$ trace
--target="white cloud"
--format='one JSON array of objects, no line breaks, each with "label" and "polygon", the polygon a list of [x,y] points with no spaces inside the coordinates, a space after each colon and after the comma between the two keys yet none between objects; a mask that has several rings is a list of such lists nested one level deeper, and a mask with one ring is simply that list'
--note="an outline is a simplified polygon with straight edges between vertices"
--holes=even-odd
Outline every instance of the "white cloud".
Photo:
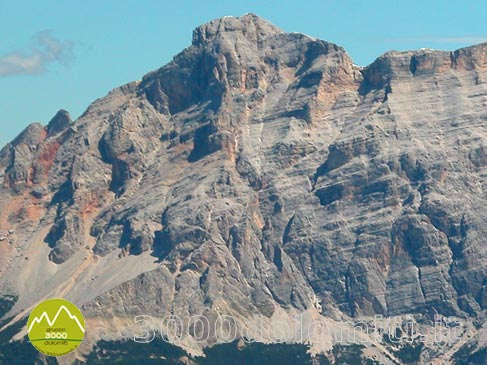
[{"label": "white cloud", "polygon": [[477,36],[461,36],[457,37],[427,37],[417,39],[419,40],[424,40],[439,43],[443,43],[464,44],[476,44],[480,43],[487,42],[487,36],[483,37]]},{"label": "white cloud", "polygon": [[394,37],[386,39],[389,42],[427,42],[441,44],[477,44],[487,42],[487,36],[417,36],[415,37]]},{"label": "white cloud", "polygon": [[40,74],[46,71],[48,65],[54,62],[61,62],[65,63],[70,61],[73,57],[72,50],[74,44],[70,41],[62,41],[55,38],[48,29],[37,33],[33,40],[32,45],[26,50],[12,52],[6,55],[0,56],[0,77],[4,76],[19,75],[25,75]]}]

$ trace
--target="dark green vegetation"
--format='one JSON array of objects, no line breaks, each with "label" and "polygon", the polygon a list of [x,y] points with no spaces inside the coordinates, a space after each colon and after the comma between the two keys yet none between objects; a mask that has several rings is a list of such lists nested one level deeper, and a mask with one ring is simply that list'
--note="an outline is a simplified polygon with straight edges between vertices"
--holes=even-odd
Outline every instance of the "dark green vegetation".
[{"label": "dark green vegetation", "polygon": [[[76,365],[147,365],[247,365],[375,365],[380,365],[374,360],[361,358],[364,346],[356,344],[348,345],[338,345],[333,348],[332,354],[333,362],[323,355],[313,357],[308,353],[309,347],[301,344],[276,344],[246,343],[242,341],[219,345],[206,349],[204,357],[192,357],[183,350],[160,339],[156,339],[148,344],[137,343],[130,340],[126,341],[99,341],[84,362],[77,361]],[[20,331],[22,327],[26,325],[26,319],[0,332],[0,365],[6,364],[33,365],[57,365],[57,359],[40,355],[30,344],[27,339],[17,342],[10,342],[13,336]],[[485,353],[475,353],[469,356],[471,349],[465,349],[463,354],[457,354],[457,365],[470,365],[485,364]],[[421,346],[402,347],[396,354],[405,364],[415,364],[421,352]]]},{"label": "dark green vegetation", "polygon": [[[205,357],[192,357],[183,350],[159,339],[147,344],[142,344],[131,341],[100,341],[86,358],[84,362],[76,362],[76,365],[156,365],[287,365],[380,365],[374,360],[361,358],[363,345],[335,346],[333,350],[334,363],[330,362],[323,354],[312,358],[308,353],[308,347],[304,345],[292,344],[273,344],[269,345],[260,343],[244,344],[237,342],[215,346],[205,351]],[[25,325],[25,320],[0,333],[0,365],[57,365],[58,361],[54,358],[41,356],[26,340],[19,342],[9,342],[13,335],[19,331],[21,327]],[[471,362],[462,362],[457,365],[476,365],[485,363]]]},{"label": "dark green vegetation", "polygon": [[463,346],[460,350],[455,353],[453,357],[455,365],[483,365],[487,364],[487,347],[480,350],[476,350],[474,345],[469,344]]},{"label": "dark green vegetation", "polygon": [[250,365],[254,364],[271,365],[295,365],[299,364],[322,365],[331,365],[327,358],[314,359],[307,353],[308,347],[304,345],[292,345],[278,344],[268,345],[257,343],[240,346],[238,342],[229,343],[215,346],[206,350],[205,357],[192,358],[181,349],[158,339],[146,344],[142,344],[131,341],[121,342],[112,342],[100,341],[86,359],[86,364],[95,365],[110,364],[131,365],[144,364],[183,365],[189,364],[200,365],[228,365],[231,358],[231,365]]},{"label": "dark green vegetation", "polygon": [[424,346],[424,343],[417,340],[411,341],[412,342],[405,341],[398,343],[397,339],[400,339],[402,336],[402,332],[398,327],[396,329],[394,337],[387,333],[384,334],[382,338],[384,343],[395,355],[403,364],[415,364],[419,363]]},{"label": "dark green vegetation", "polygon": [[[38,351],[25,340],[21,342],[10,342],[13,336],[18,333],[27,322],[27,318],[7,328],[0,332],[0,364],[8,364],[31,365],[44,364],[45,362],[41,361]],[[17,297],[8,295],[0,297],[0,318],[2,318],[14,305],[17,300]],[[0,328],[7,324],[11,318],[0,320]],[[57,364],[57,362],[49,361],[48,364]]]},{"label": "dark green vegetation", "polygon": [[395,352],[396,357],[401,360],[404,364],[416,364],[419,362],[422,350],[425,344],[421,343],[416,343],[414,344],[409,344],[402,346],[399,350]]},{"label": "dark green vegetation", "polygon": [[[102,341],[98,342],[91,352],[86,358],[86,364],[94,365],[105,364],[138,365],[146,364],[171,365],[183,365],[188,363],[183,361],[188,359],[188,355],[180,348],[158,339],[146,344],[137,343],[133,341],[115,341],[117,342]],[[78,362],[79,365],[84,363]]]},{"label": "dark green vegetation", "polygon": [[[27,319],[20,321],[0,332],[0,365],[9,365],[13,364],[20,365],[56,365],[57,362],[55,358],[43,357],[28,341],[25,337],[23,341],[11,342],[13,336],[19,332],[27,323]],[[0,327],[4,325],[8,321],[3,321],[0,325]]]},{"label": "dark green vegetation", "polygon": [[269,365],[278,364],[282,365],[305,364],[315,364],[326,365],[330,362],[315,362],[307,352],[309,347],[302,345],[298,345],[276,344],[268,345],[260,343],[255,343],[239,346],[237,342],[212,347],[206,351],[206,357],[196,359],[197,365],[228,365],[228,359],[232,359],[232,364],[239,365],[249,365],[256,364]]},{"label": "dark green vegetation", "polygon": [[[311,357],[308,352],[309,346],[297,344],[271,344],[234,342],[215,346],[205,351],[205,357],[192,357],[179,348],[161,340],[157,339],[147,344],[140,344],[132,341],[120,342],[112,342],[100,341],[86,359],[86,364],[95,365],[115,364],[124,365],[160,364],[165,365],[284,365],[333,365],[325,356]],[[339,346],[334,348],[333,355],[336,361],[334,365],[377,365],[376,361],[360,359],[363,346],[357,345]]]},{"label": "dark green vegetation", "polygon": [[1,318],[13,307],[17,300],[17,297],[12,295],[7,295],[0,297],[0,318]]},{"label": "dark green vegetation", "polygon": [[345,346],[343,345],[335,345],[332,351],[335,359],[335,365],[379,365],[379,363],[373,360],[369,359],[362,359],[361,355],[364,347],[363,345],[355,344]]},{"label": "dark green vegetation", "polygon": [[[38,352],[33,346],[31,346],[26,337],[21,341],[11,341],[14,335],[21,331],[21,329],[27,324],[27,318],[26,318],[0,331],[0,365],[9,365],[13,364],[20,365],[56,365],[57,363],[56,358],[45,357]],[[1,297],[0,298],[0,318],[4,317],[16,303],[18,298],[12,295],[6,295]],[[5,318],[0,321],[0,328],[7,324],[12,318]]]}]

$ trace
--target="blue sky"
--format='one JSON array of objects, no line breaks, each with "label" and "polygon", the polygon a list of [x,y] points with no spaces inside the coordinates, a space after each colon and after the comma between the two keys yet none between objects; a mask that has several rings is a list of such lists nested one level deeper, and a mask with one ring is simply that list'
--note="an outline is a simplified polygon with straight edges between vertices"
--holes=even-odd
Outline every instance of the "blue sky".
[{"label": "blue sky", "polygon": [[367,65],[384,52],[391,49],[404,50],[424,47],[450,50],[487,40],[487,27],[485,21],[487,1],[430,0],[386,1],[373,0],[365,1],[312,1],[261,0],[209,1],[193,0],[166,1],[144,0],[133,1],[89,0],[75,2],[47,1],[0,1],[0,112],[0,146],[10,140],[32,121],[47,123],[60,107],[66,109],[76,118],[84,111],[90,102],[105,95],[110,89],[130,81],[140,79],[144,74],[165,64],[177,53],[190,44],[192,31],[195,27],[212,19],[228,15],[238,16],[248,12],[257,13],[288,32],[300,32],[339,44],[344,47],[358,65]]}]

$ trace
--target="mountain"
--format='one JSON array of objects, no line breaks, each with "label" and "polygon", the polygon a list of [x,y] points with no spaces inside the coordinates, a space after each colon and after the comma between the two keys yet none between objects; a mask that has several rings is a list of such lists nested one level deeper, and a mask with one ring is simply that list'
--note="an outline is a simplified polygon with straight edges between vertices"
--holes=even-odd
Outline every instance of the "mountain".
[{"label": "mountain", "polygon": [[[72,323],[72,327],[83,334],[85,330],[78,317],[70,312],[68,308],[62,305],[55,314],[51,318],[48,313],[44,311],[40,316],[34,317],[31,323],[28,327],[28,334],[35,330],[35,328],[40,325],[44,327],[63,327],[57,323],[60,318],[60,323]],[[40,338],[43,338],[44,333],[41,332]]]},{"label": "mountain", "polygon": [[[9,305],[3,320],[12,325],[27,316],[31,307],[46,297],[64,297],[81,306],[86,319],[86,339],[79,352],[86,357],[99,341],[122,341],[133,336],[136,316],[150,315],[155,329],[166,315],[178,315],[190,333],[171,342],[198,356],[217,342],[217,331],[208,331],[204,341],[194,342],[198,328],[190,319],[202,314],[213,325],[222,314],[234,318],[237,340],[247,334],[263,342],[309,342],[313,353],[325,353],[329,361],[339,363],[349,344],[341,345],[337,333],[354,334],[354,320],[367,325],[376,318],[396,320],[401,339],[397,342],[367,333],[365,344],[351,349],[364,364],[485,364],[487,356],[483,339],[487,293],[487,43],[450,52],[427,50],[385,53],[367,67],[357,67],[342,47],[298,33],[286,33],[254,14],[215,20],[194,29],[192,43],[168,64],[92,103],[81,117],[74,121],[62,110],[45,126],[33,123],[0,152],[0,237],[0,291]],[[426,341],[418,336],[406,342],[408,320],[426,334],[444,327],[459,332],[450,341]],[[249,330],[257,324],[276,329],[270,338]],[[310,336],[298,337],[297,315],[303,320]],[[318,323],[331,330],[324,337],[310,330]],[[62,358],[66,364],[75,358]]]}]

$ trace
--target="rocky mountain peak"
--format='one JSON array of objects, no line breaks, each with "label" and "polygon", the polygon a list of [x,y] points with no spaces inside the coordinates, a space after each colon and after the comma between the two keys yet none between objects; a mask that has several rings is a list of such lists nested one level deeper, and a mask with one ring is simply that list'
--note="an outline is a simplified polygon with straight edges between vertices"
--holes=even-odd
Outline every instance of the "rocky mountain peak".
[{"label": "rocky mountain peak", "polygon": [[213,20],[196,28],[193,32],[193,39],[192,44],[196,46],[200,46],[224,39],[231,39],[244,38],[251,42],[257,43],[263,39],[284,33],[283,31],[264,19],[254,14],[249,13],[239,17],[225,17]]},{"label": "rocky mountain peak", "polygon": [[291,84],[295,83],[293,87],[317,87],[321,80],[332,79],[336,82],[349,84],[355,82],[355,77],[351,59],[341,47],[331,43],[315,39],[299,33],[286,33],[254,14],[248,14],[241,17],[225,17],[210,22],[197,28],[193,33],[193,44],[176,56],[171,63],[145,76],[140,86],[149,101],[162,113],[168,115],[176,114],[194,105],[209,103],[208,109],[216,111],[230,93],[242,93],[249,92],[264,93],[267,87],[281,82]]},{"label": "rocky mountain peak", "polygon": [[454,57],[454,65],[458,67],[462,67],[466,69],[487,69],[487,42],[479,44],[457,50],[453,53]]},{"label": "rocky mountain peak", "polygon": [[72,122],[71,116],[70,116],[69,112],[61,108],[49,122],[47,125],[47,132],[49,137],[54,135],[62,131],[68,127]]},{"label": "rocky mountain peak", "polygon": [[26,127],[12,142],[12,146],[17,146],[23,144],[27,146],[31,149],[35,149],[39,143],[43,141],[46,137],[46,133],[45,128],[41,123],[37,122],[33,122]]},{"label": "rocky mountain peak", "polygon": [[[361,90],[366,92],[375,89],[385,89],[392,90],[392,84],[399,82],[403,82],[413,77],[430,77],[436,75],[449,73],[453,70],[468,71],[476,70],[481,72],[487,69],[487,43],[483,43],[476,45],[452,51],[446,51],[431,49],[423,49],[412,51],[389,51],[379,57],[372,63],[363,69],[364,81],[361,86]],[[476,82],[485,82],[479,79],[478,74]]]}]

